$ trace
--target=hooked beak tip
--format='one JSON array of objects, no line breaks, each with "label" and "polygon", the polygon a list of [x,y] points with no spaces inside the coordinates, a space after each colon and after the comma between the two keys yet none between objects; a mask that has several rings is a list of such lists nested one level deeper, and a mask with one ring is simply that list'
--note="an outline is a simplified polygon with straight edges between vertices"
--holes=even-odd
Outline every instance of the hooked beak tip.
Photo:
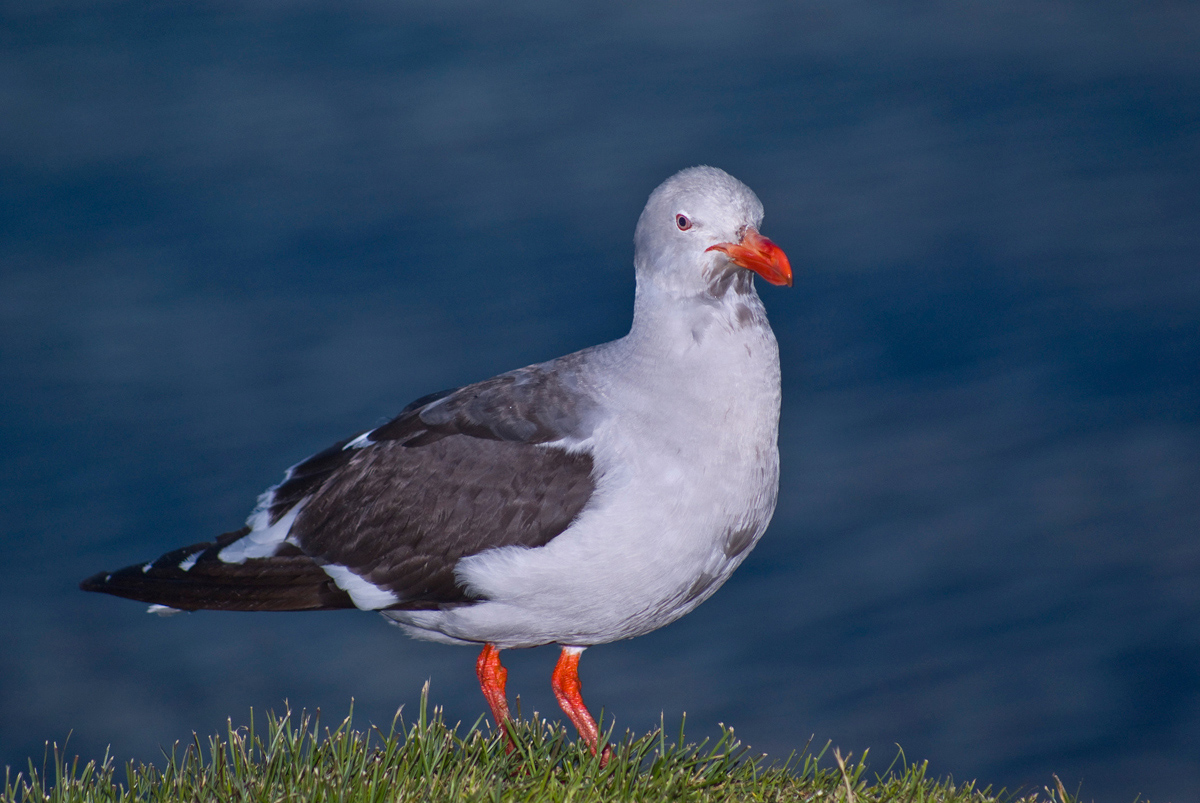
[{"label": "hooked beak tip", "polygon": [[746,232],[739,243],[719,243],[709,247],[706,251],[718,250],[723,253],[735,264],[757,274],[772,285],[792,287],[793,283],[793,276],[789,261],[782,249],[750,227]]}]

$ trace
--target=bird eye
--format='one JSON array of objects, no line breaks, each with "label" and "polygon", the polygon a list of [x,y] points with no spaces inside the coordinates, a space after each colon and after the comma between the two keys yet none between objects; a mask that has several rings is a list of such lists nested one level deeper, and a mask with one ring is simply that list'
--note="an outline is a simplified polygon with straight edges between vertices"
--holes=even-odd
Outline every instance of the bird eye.
[{"label": "bird eye", "polygon": [[692,224],[688,217],[682,214],[678,214],[676,217],[676,224],[681,231],[685,231],[691,228]]}]

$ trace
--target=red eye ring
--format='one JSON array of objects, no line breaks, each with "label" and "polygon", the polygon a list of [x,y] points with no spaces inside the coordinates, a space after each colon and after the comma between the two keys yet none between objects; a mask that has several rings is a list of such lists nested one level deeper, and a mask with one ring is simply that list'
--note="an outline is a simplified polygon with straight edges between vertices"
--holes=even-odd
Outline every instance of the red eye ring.
[{"label": "red eye ring", "polygon": [[682,231],[688,231],[692,226],[691,222],[684,214],[676,214],[676,226]]}]

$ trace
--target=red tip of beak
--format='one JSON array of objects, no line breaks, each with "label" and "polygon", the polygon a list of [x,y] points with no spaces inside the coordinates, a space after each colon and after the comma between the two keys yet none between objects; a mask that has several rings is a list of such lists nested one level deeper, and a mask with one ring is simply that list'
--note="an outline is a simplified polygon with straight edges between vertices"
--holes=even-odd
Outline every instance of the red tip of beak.
[{"label": "red tip of beak", "polygon": [[733,262],[739,266],[754,272],[773,285],[793,286],[793,277],[789,261],[784,252],[770,240],[751,228],[746,231],[740,243],[720,243],[709,247],[706,251],[718,250],[722,252]]}]

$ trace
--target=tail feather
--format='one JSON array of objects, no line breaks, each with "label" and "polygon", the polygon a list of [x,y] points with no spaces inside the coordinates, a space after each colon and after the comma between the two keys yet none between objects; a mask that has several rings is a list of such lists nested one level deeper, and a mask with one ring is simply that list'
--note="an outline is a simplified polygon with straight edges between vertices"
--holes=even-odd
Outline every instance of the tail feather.
[{"label": "tail feather", "polygon": [[291,611],[344,609],[355,607],[349,595],[338,587],[318,564],[298,549],[285,543],[275,556],[249,559],[242,563],[228,563],[217,557],[220,550],[248,533],[249,527],[220,536],[215,542],[201,543],[168,552],[151,563],[130,566],[110,573],[101,572],[80,582],[82,590],[99,592],[180,610]]}]

